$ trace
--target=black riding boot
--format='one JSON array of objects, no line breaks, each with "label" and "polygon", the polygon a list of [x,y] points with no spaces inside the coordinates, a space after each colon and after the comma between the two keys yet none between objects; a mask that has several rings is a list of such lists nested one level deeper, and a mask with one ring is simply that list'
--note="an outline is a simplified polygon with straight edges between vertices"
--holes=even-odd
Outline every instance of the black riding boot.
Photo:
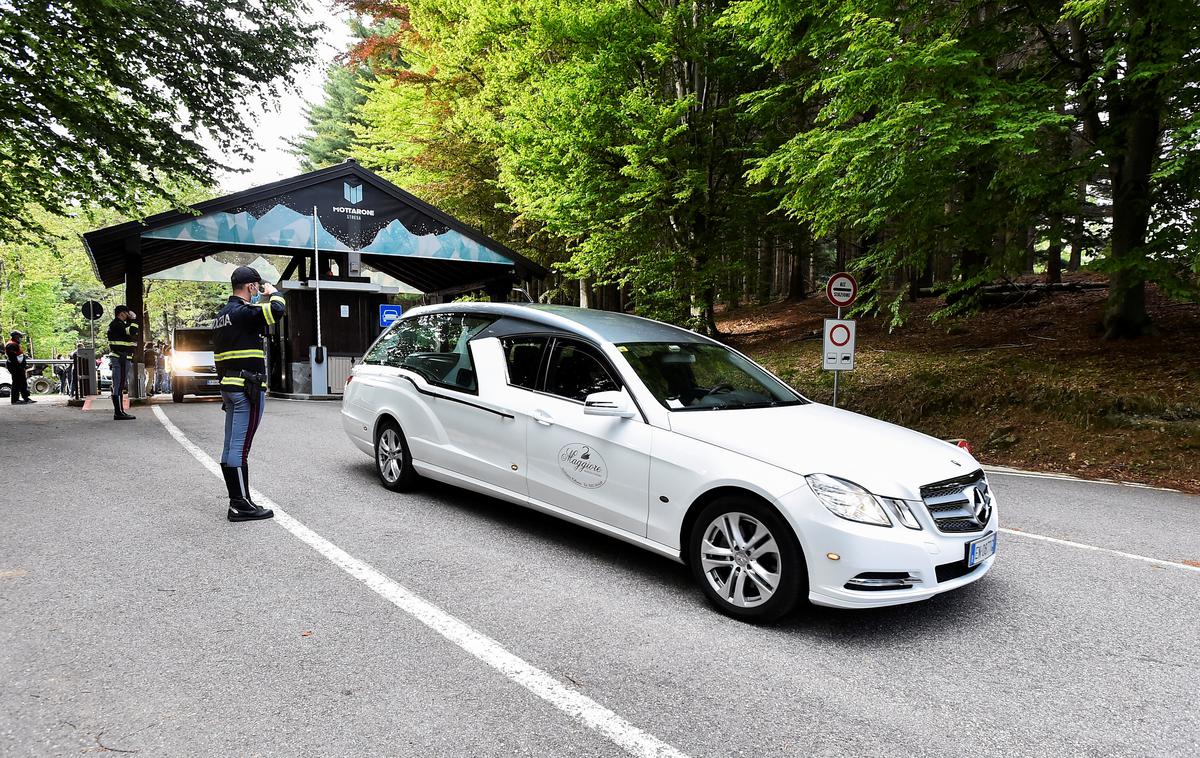
[{"label": "black riding boot", "polygon": [[242,488],[246,501],[255,507],[265,511],[268,515],[263,518],[265,518],[273,516],[273,510],[260,506],[252,500],[248,471],[248,461],[242,465],[238,470],[240,473]]},{"label": "black riding boot", "polygon": [[111,398],[114,406],[114,420],[134,420],[136,417],[126,412],[123,407],[122,395]]},{"label": "black riding boot", "polygon": [[244,521],[265,519],[273,517],[273,512],[268,509],[260,508],[249,501],[247,491],[245,490],[240,469],[236,467],[221,466],[227,488],[229,499],[229,505],[227,516],[229,521]]}]

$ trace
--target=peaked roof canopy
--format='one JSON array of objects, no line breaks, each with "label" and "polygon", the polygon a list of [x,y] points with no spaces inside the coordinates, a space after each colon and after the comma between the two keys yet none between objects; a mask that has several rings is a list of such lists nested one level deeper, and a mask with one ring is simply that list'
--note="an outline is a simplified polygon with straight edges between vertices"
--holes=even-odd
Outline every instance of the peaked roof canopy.
[{"label": "peaked roof canopy", "polygon": [[97,276],[106,287],[124,283],[131,256],[141,258],[141,277],[227,250],[294,255],[311,254],[315,245],[323,252],[360,252],[365,263],[427,293],[505,278],[524,280],[546,276],[548,270],[410,194],[352,161],[200,203],[190,212],[173,211],[87,233],[83,239]]}]

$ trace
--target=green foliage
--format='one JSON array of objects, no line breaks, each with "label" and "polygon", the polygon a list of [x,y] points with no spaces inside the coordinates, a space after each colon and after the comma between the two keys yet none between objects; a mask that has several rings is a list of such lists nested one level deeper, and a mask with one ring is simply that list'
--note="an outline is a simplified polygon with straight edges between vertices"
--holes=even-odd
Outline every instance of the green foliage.
[{"label": "green foliage", "polygon": [[360,111],[367,99],[364,89],[364,73],[341,65],[334,65],[327,71],[322,103],[308,105],[304,111],[309,129],[292,143],[292,153],[300,157],[302,170],[306,172],[315,170],[344,161],[352,155],[352,145],[356,131],[361,127]]},{"label": "green foliage", "polygon": [[[1190,0],[1044,3],[751,0],[415,0],[402,6],[370,0],[347,0],[347,5],[371,16],[376,26],[352,58],[370,63],[377,75],[355,117],[353,154],[366,164],[559,272],[551,293],[579,291],[560,277],[619,285],[639,312],[711,331],[714,301],[736,302],[770,276],[776,239],[814,266],[830,266],[834,247],[865,284],[861,308],[902,320],[905,286],[932,285],[947,297],[939,318],[980,307],[979,287],[1024,272],[1067,236],[1114,276],[1113,301],[1133,303],[1114,319],[1136,322],[1136,292],[1146,277],[1178,296],[1194,297],[1198,289],[1197,213],[1200,208],[1200,43],[1200,7]],[[1145,160],[1146,133],[1156,137]]]},{"label": "green foliage", "polygon": [[306,5],[300,0],[194,0],[185,4],[168,0],[72,0],[50,3],[19,0],[0,4],[0,194],[0,239],[28,238],[41,232],[27,208],[36,204],[55,216],[70,216],[85,206],[111,207],[131,217],[153,197],[177,202],[164,179],[209,184],[219,165],[202,143],[204,139],[223,151],[246,157],[253,147],[252,128],[242,104],[249,98],[274,98],[296,67],[310,61],[317,26],[303,21]]}]

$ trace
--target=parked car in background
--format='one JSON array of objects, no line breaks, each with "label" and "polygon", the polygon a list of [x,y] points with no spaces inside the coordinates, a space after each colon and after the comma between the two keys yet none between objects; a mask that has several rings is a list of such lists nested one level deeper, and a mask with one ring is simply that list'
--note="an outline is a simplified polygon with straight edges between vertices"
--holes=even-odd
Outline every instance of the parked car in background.
[{"label": "parked car in background", "polygon": [[99,383],[101,391],[111,391],[112,383],[112,371],[110,361],[110,356],[105,355],[97,359]]},{"label": "parked car in background", "polygon": [[12,383],[12,378],[6,366],[0,365],[0,397],[9,397],[11,393]]},{"label": "parked car in background", "polygon": [[719,611],[753,621],[778,618],[803,601],[844,608],[870,608],[923,600],[980,579],[993,565],[999,523],[994,498],[980,464],[965,449],[908,429],[810,401],[743,355],[713,340],[667,324],[611,312],[556,306],[489,303],[455,303],[413,309],[384,332],[355,368],[343,398],[343,428],[355,445],[375,459],[378,478],[390,490],[405,490],[425,476],[549,513],[687,564],[700,588]]},{"label": "parked car in background", "polygon": [[219,377],[216,371],[212,341],[212,329],[207,327],[176,329],[174,334],[170,362],[170,377],[173,402],[180,403],[187,395],[220,395]]}]

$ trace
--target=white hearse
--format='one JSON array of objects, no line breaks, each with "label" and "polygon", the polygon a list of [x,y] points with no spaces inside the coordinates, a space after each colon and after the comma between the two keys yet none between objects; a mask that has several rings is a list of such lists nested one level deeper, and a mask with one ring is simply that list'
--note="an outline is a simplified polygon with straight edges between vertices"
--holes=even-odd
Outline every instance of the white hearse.
[{"label": "white hearse", "polygon": [[354,444],[375,459],[379,480],[390,490],[405,490],[423,476],[534,508],[686,563],[714,607],[736,618],[763,620],[779,618],[801,601],[844,608],[869,608],[922,600],[980,579],[993,564],[998,526],[994,497],[979,464],[966,450],[914,431],[810,401],[740,353],[690,331],[630,315],[561,306],[457,303],[415,308],[384,332],[354,370],[343,399],[343,427]]}]

